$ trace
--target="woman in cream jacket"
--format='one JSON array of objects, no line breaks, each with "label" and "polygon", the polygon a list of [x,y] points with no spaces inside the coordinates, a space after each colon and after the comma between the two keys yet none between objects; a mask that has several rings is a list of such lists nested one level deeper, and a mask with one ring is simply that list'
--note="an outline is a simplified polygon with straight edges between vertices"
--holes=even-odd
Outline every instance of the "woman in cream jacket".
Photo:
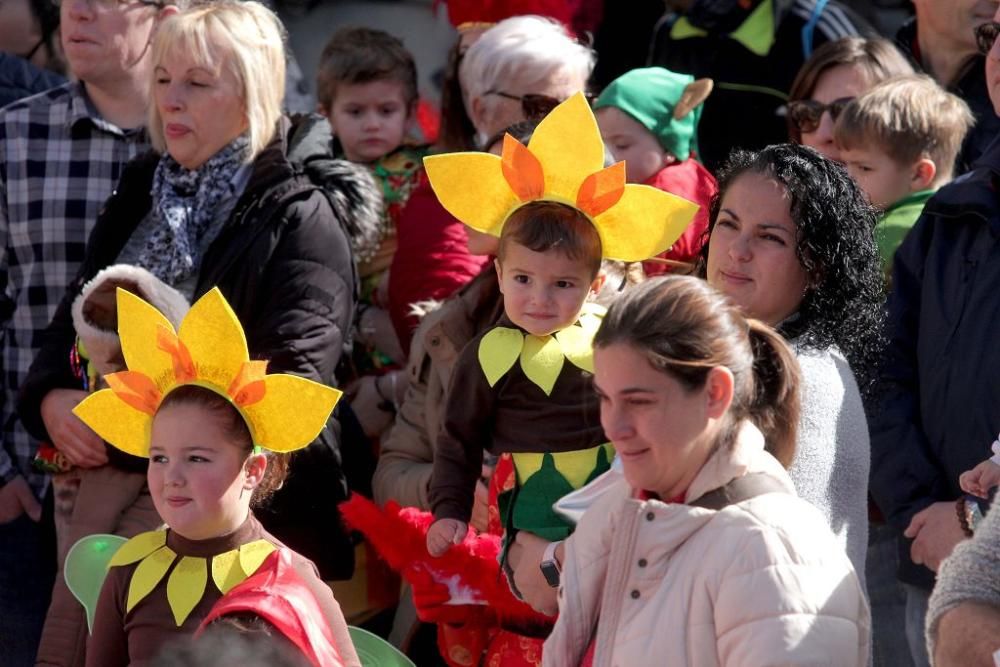
[{"label": "woman in cream jacket", "polygon": [[705,283],[694,278],[673,277],[648,281],[612,306],[595,340],[595,385],[602,402],[602,425],[616,448],[624,473],[606,494],[582,518],[575,533],[554,551],[562,567],[558,622],[545,644],[543,663],[548,667],[655,665],[838,665],[864,667],[868,662],[870,623],[865,596],[849,561],[819,512],[797,496],[783,465],[793,458],[798,409],[798,370],[794,355],[780,336],[758,321],[748,319]]}]

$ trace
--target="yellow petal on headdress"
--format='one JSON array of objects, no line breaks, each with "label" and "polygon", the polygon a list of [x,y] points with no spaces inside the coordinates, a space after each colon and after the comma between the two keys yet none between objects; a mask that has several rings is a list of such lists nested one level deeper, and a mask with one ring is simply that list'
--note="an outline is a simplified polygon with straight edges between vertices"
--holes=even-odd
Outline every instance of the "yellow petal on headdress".
[{"label": "yellow petal on headdress", "polygon": [[425,171],[438,200],[445,209],[460,221],[476,230],[498,236],[505,218],[521,203],[502,174],[501,158],[492,154],[467,152],[436,155],[424,158]]},{"label": "yellow petal on headdress", "polygon": [[127,598],[126,613],[130,612],[138,603],[156,587],[176,558],[176,555],[169,547],[163,546],[142,560],[132,574]]},{"label": "yellow petal on headdress", "polygon": [[508,134],[504,134],[503,151],[501,157],[502,174],[513,192],[523,202],[531,201],[542,197],[545,191],[545,178],[542,166],[534,155],[516,139]]},{"label": "yellow petal on headdress", "polygon": [[578,192],[576,202],[577,207],[593,219],[616,204],[623,196],[626,183],[625,162],[619,162],[610,167],[591,174],[585,179]]},{"label": "yellow petal on headdress", "polygon": [[593,360],[593,332],[589,332],[579,326],[570,326],[554,334],[560,345],[565,358],[579,368],[590,373],[594,373]]},{"label": "yellow petal on headdress", "polygon": [[603,169],[605,149],[595,118],[582,91],[574,95],[553,109],[537,126],[528,145],[529,149],[541,163],[545,172],[547,194],[554,194],[567,203],[575,203],[580,186],[589,175]]},{"label": "yellow petal on headdress", "polygon": [[73,409],[73,413],[92,429],[104,440],[119,449],[134,456],[149,457],[149,440],[152,423],[152,416],[141,411],[124,402],[110,389],[104,389],[88,396]]},{"label": "yellow petal on headdress", "polygon": [[276,550],[275,546],[265,540],[258,540],[256,541],[242,545],[239,549],[239,558],[242,569],[249,576],[253,574],[270,554]]},{"label": "yellow petal on headdress", "polygon": [[195,557],[182,557],[171,573],[167,583],[167,598],[177,626],[180,627],[204,595],[207,582],[207,564],[205,558]]},{"label": "yellow petal on headdress", "polygon": [[283,374],[269,375],[264,379],[265,393],[261,400],[241,408],[250,425],[255,444],[276,452],[288,452],[306,446],[316,438],[326,425],[329,416],[342,395],[341,391],[301,377]]},{"label": "yellow petal on headdress", "polygon": [[489,386],[493,387],[511,368],[520,356],[524,343],[525,336],[520,330],[504,327],[496,327],[488,332],[480,341],[478,352],[478,357],[480,365],[486,376]]},{"label": "yellow petal on headdress", "polygon": [[212,577],[219,591],[225,594],[236,585],[244,580],[247,576],[240,565],[239,550],[236,549],[214,556],[212,560]]},{"label": "yellow petal on headdress", "polygon": [[527,377],[543,391],[546,395],[550,395],[564,363],[564,356],[559,342],[552,336],[541,337],[532,335],[526,335],[521,353],[521,367]]},{"label": "yellow petal on headdress", "polygon": [[168,319],[155,308],[137,296],[119,287],[116,291],[116,298],[118,318],[118,331],[124,358],[129,370],[140,372],[149,377],[163,390],[165,383],[173,380],[173,367],[171,357],[158,347],[158,328],[162,327],[171,332],[175,331]]},{"label": "yellow petal on headdress", "polygon": [[213,288],[200,298],[191,308],[180,325],[178,334],[195,363],[199,381],[211,384],[218,392],[225,394],[234,379],[238,376],[244,363],[249,360],[246,338],[238,319],[218,288]]},{"label": "yellow petal on headdress", "polygon": [[677,196],[649,186],[629,184],[625,186],[625,191],[620,201],[610,209],[593,219],[601,238],[604,257],[628,262],[644,260],[664,252],[679,238],[698,210],[698,205]]},{"label": "yellow petal on headdress", "polygon": [[165,545],[166,541],[166,531],[160,530],[142,532],[133,537],[123,544],[109,561],[108,567],[127,565],[140,560]]}]

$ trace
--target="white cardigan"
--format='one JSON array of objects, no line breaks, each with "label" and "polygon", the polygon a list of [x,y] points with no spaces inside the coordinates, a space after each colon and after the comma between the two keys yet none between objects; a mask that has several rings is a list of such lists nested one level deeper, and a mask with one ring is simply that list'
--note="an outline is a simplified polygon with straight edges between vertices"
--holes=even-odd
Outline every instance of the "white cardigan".
[{"label": "white cardigan", "polygon": [[748,472],[765,472],[784,482],[789,492],[765,494],[717,512],[687,505],[639,499],[622,478],[585,513],[575,532],[567,541],[557,624],[544,646],[543,663],[546,667],[577,667],[592,640],[596,637],[595,666],[674,665],[765,667],[769,665],[836,665],[864,667],[868,664],[870,617],[864,593],[846,555],[815,508],[795,496],[790,479],[777,461],[764,451],[762,434],[747,422],[742,429],[732,452],[717,452],[700,471],[685,496],[690,501]]}]

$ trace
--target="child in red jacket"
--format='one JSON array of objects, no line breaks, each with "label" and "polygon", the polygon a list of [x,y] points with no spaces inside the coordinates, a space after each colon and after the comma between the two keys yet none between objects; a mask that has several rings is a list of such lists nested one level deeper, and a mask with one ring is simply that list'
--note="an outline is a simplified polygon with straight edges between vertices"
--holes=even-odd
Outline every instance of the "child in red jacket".
[{"label": "child in red jacket", "polygon": [[705,79],[699,80],[658,67],[631,70],[608,85],[594,104],[595,114],[603,139],[617,160],[626,160],[627,182],[649,185],[682,197],[699,205],[700,209],[689,227],[667,252],[642,263],[647,275],[659,275],[677,267],[671,262],[694,263],[706,238],[709,205],[717,190],[715,178],[698,162],[696,136],[703,103],[712,89],[712,81]]}]

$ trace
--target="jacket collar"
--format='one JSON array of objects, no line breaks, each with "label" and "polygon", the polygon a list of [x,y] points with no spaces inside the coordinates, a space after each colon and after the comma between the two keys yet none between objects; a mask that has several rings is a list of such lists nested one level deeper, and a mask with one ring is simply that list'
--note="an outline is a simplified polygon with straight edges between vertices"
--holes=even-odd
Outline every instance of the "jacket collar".
[{"label": "jacket collar", "polygon": [[709,458],[692,482],[685,495],[685,502],[689,503],[737,478],[752,472],[767,472],[786,482],[790,492],[794,494],[794,487],[786,473],[772,456],[765,451],[765,443],[763,434],[755,425],[748,421],[744,421],[739,430],[734,445],[731,449],[720,448]]}]

